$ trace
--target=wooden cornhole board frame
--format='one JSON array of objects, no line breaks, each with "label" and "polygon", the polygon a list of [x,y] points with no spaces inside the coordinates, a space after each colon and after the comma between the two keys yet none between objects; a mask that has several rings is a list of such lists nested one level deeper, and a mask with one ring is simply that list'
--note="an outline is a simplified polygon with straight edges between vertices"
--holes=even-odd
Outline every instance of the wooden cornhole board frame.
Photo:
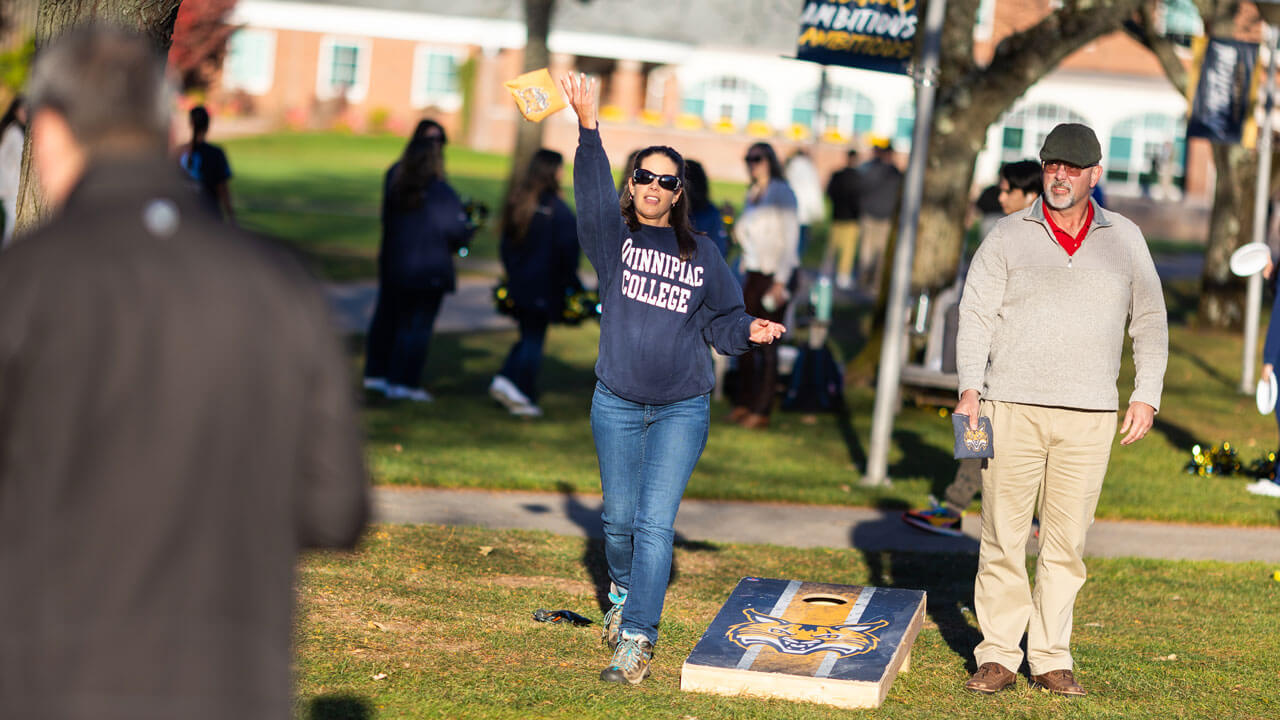
[{"label": "wooden cornhole board frame", "polygon": [[[926,595],[923,591],[748,577],[741,579],[682,667],[681,690],[728,695],[747,695],[822,703],[844,708],[879,708],[897,674],[909,669],[911,648],[922,627]],[[813,626],[852,626],[832,631]]]}]

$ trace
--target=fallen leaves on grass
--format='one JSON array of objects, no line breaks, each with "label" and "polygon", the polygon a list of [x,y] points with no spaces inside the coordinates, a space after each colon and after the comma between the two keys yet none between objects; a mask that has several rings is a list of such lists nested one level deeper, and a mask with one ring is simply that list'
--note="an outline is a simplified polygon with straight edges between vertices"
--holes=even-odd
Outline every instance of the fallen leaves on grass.
[{"label": "fallen leaves on grass", "polygon": [[480,555],[487,557],[496,549],[492,546],[480,546],[478,550]]},{"label": "fallen leaves on grass", "polygon": [[1178,658],[1176,654],[1172,654],[1165,656],[1158,656],[1152,659],[1154,660],[1163,662],[1168,661],[1176,661]]},{"label": "fallen leaves on grass", "polygon": [[383,680],[387,678],[388,674],[384,672],[380,672],[372,676],[372,680],[377,681]]}]

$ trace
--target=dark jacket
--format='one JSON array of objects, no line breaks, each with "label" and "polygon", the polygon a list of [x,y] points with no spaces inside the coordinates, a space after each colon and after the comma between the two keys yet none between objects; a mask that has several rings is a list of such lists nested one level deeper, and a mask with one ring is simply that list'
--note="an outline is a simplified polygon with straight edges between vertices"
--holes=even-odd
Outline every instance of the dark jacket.
[{"label": "dark jacket", "polygon": [[833,173],[826,188],[826,193],[831,202],[834,220],[857,220],[860,216],[860,192],[859,173],[857,169],[850,167],[845,167]]},{"label": "dark jacket", "polygon": [[559,319],[563,311],[566,290],[580,288],[581,284],[576,274],[581,254],[577,237],[575,217],[565,202],[554,194],[548,193],[542,197],[524,238],[519,240],[504,236],[501,242],[501,257],[508,279],[508,290],[518,313],[532,313],[542,315],[550,321]]},{"label": "dark jacket", "polygon": [[859,177],[860,214],[878,219],[890,219],[897,203],[902,177],[902,173],[896,166],[877,157],[858,167]]},{"label": "dark jacket", "polygon": [[398,163],[390,168],[385,176],[382,211],[382,238],[379,256],[379,274],[382,285],[404,290],[433,290],[450,293],[455,289],[454,252],[470,238],[466,213],[457,194],[444,180],[437,180],[426,187],[421,204],[409,208],[397,207],[392,200],[390,188]]},{"label": "dark jacket", "polygon": [[697,248],[692,260],[681,262],[673,228],[642,225],[631,231],[621,214],[609,164],[597,130],[580,128],[574,168],[574,186],[578,219],[578,237],[599,278],[599,292],[603,308],[596,375],[610,391],[634,403],[665,404],[709,393],[715,383],[707,342],[724,354],[739,355],[750,349],[749,328],[753,318],[745,313],[741,290],[713,242],[707,236],[695,233]]},{"label": "dark jacket", "polygon": [[292,714],[290,674],[294,570],[300,547],[353,545],[368,513],[367,489],[349,367],[331,327],[325,300],[292,258],[252,236],[228,227],[191,191],[170,160],[159,158],[91,166],[56,218],[0,254],[0,675],[0,717],[69,720],[287,718]]}]

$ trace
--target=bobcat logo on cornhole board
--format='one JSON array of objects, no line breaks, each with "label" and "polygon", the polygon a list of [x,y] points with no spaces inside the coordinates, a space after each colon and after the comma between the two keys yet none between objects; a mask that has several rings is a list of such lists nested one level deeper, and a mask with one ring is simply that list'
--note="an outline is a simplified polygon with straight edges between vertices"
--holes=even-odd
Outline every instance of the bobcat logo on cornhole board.
[{"label": "bobcat logo on cornhole board", "polygon": [[839,625],[828,625],[791,622],[784,619],[761,613],[750,607],[742,611],[749,620],[731,626],[727,634],[730,641],[744,649],[752,645],[764,645],[784,654],[805,655],[821,652],[834,652],[840,657],[849,657],[869,652],[878,646],[880,640],[874,632],[888,625],[890,621],[883,619],[867,623]]}]

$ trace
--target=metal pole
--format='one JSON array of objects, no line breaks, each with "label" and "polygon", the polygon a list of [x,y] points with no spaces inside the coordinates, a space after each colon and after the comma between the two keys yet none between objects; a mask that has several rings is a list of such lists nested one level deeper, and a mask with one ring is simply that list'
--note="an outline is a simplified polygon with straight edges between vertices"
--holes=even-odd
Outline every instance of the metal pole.
[{"label": "metal pole", "polygon": [[927,5],[923,39],[924,43],[920,66],[914,76],[916,91],[916,117],[907,172],[905,176],[893,270],[888,298],[871,431],[871,438],[867,464],[861,484],[865,486],[886,486],[890,484],[887,472],[888,451],[898,396],[902,362],[905,311],[914,257],[919,212],[933,111],[939,62],[941,33],[947,0],[935,0]]},{"label": "metal pole", "polygon": [[[1278,43],[1280,32],[1275,26],[1268,25],[1266,29],[1269,54],[1265,89],[1264,111],[1257,148],[1258,157],[1252,242],[1266,242],[1267,212],[1270,194],[1269,184],[1271,168],[1272,116]],[[1249,277],[1247,288],[1244,351],[1240,389],[1244,394],[1252,393],[1255,379],[1255,358],[1257,351],[1260,311],[1262,299],[1263,279],[1260,272]]]}]

